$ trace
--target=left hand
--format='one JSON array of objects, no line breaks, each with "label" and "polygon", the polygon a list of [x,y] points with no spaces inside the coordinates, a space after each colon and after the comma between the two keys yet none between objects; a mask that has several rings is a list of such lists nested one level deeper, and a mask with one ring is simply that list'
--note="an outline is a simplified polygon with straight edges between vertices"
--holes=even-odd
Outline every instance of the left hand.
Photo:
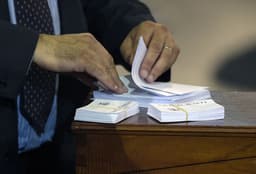
[{"label": "left hand", "polygon": [[155,81],[158,77],[169,69],[173,65],[176,60],[178,56],[180,51],[174,40],[172,35],[169,31],[166,26],[153,22],[149,21],[145,21],[140,24],[131,30],[131,31],[127,36],[121,45],[120,49],[125,61],[132,65],[133,60],[136,50],[138,42],[140,36],[142,36],[148,48],[146,55],[140,68],[140,76],[146,81],[150,83]]}]

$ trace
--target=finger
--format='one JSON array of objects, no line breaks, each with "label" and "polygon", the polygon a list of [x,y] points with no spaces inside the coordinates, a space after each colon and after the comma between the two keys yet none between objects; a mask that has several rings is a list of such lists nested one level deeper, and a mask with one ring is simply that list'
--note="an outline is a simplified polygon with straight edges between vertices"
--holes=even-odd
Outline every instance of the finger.
[{"label": "finger", "polygon": [[87,64],[89,60],[90,61],[95,61],[88,64],[93,65],[91,66],[87,66],[86,69],[87,72],[91,72],[89,73],[98,80],[106,87],[113,92],[118,93],[122,93],[126,92],[125,88],[122,86],[124,86],[120,81],[118,74],[116,71],[114,62],[112,57],[99,42],[97,42],[93,45],[91,46],[96,47],[93,49],[98,51],[91,53],[91,56],[95,58],[91,60],[92,59],[87,60]]},{"label": "finger", "polygon": [[144,22],[144,23],[140,25],[140,27],[136,33],[135,36],[134,40],[136,43],[136,45],[134,45],[135,51],[137,47],[137,44],[141,36],[143,36],[144,41],[147,47],[149,46],[151,39],[152,41],[153,34],[155,30],[156,26],[156,23],[149,21],[151,22]]},{"label": "finger", "polygon": [[157,60],[161,54],[162,50],[165,40],[165,35],[164,35],[160,32],[159,31],[155,31],[153,34],[151,39],[149,43],[148,50],[144,59],[141,66],[140,70],[140,74],[143,79],[146,79],[149,75],[150,72]]},{"label": "finger", "polygon": [[110,76],[105,76],[105,79],[104,77],[100,79],[99,79],[102,84],[103,84],[104,88],[109,90],[115,93],[121,94],[124,93],[128,92],[128,89],[122,85],[122,84],[121,80],[120,82],[116,82],[119,81]]},{"label": "finger", "polygon": [[115,65],[111,65],[114,67],[110,69],[111,74],[113,79],[117,85],[118,87],[118,93],[127,93],[128,91],[128,90],[120,79],[116,69]]},{"label": "finger", "polygon": [[170,66],[172,66],[176,61],[180,52],[180,49],[179,48],[173,39],[172,35],[170,34],[169,33],[166,41],[165,46],[164,48],[166,52],[167,51],[171,49],[172,55],[170,61]]},{"label": "finger", "polygon": [[173,48],[173,52],[171,60],[171,66],[175,63],[180,53],[180,48],[176,46]]},{"label": "finger", "polygon": [[164,49],[158,60],[152,68],[148,76],[145,80],[150,83],[154,82],[158,77],[170,68],[172,53],[172,49]]},{"label": "finger", "polygon": [[148,48],[150,43],[150,42],[152,38],[154,30],[154,25],[153,25],[150,23],[146,23],[142,25],[140,25],[138,29],[133,32],[135,32],[133,37],[131,37],[132,39],[132,50],[130,60],[130,64],[132,65],[134,57],[134,56],[136,52],[140,37],[142,36],[145,43]]},{"label": "finger", "polygon": [[97,71],[96,74],[97,72],[96,76],[97,76],[96,78],[107,88],[112,91],[116,93],[123,93],[127,92],[127,90],[124,86],[119,77],[114,64],[112,62],[111,65],[107,65],[107,62],[105,67],[101,69],[101,73],[99,75]]},{"label": "finger", "polygon": [[179,54],[179,48],[172,42],[173,43],[169,45],[175,45],[173,46],[163,47],[163,50],[158,60],[153,67],[147,79],[145,80],[148,81],[150,83],[156,80],[158,77],[169,69],[170,69],[172,65],[173,65],[177,58]]},{"label": "finger", "polygon": [[132,60],[134,49],[133,44],[132,40],[133,41],[132,37],[128,35],[122,44],[120,49],[122,56],[126,62],[130,64],[131,66],[132,62]]}]

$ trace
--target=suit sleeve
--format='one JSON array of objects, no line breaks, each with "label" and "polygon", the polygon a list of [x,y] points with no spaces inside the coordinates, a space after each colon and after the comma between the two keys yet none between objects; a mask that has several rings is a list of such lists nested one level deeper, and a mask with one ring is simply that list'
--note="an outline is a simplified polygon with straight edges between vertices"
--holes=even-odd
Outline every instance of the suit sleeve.
[{"label": "suit sleeve", "polygon": [[0,98],[11,99],[16,98],[18,92],[25,77],[30,64],[39,35],[38,33],[34,33],[23,28],[11,24],[5,21],[0,20]]},{"label": "suit sleeve", "polygon": [[82,1],[88,22],[89,32],[93,33],[96,37],[108,50],[112,54],[115,59],[116,63],[120,64],[124,64],[120,58],[120,51],[119,49],[122,42],[131,29],[142,22],[146,20],[154,20],[151,14],[149,9],[142,3],[137,0],[89,0],[85,1]]}]

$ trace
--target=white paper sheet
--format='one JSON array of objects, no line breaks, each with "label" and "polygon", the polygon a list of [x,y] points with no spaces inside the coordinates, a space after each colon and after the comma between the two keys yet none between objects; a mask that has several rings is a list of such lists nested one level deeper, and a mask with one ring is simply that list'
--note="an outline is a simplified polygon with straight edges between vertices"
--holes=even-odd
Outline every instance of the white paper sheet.
[{"label": "white paper sheet", "polygon": [[205,89],[208,87],[195,86],[191,85],[186,85],[169,82],[158,82],[148,83],[143,80],[140,76],[140,67],[146,54],[147,50],[147,48],[144,41],[142,37],[140,37],[136,52],[132,66],[132,73],[131,71],[132,78],[135,84],[140,88],[155,94],[166,96],[171,96],[174,94],[179,94],[179,95],[193,92]]}]

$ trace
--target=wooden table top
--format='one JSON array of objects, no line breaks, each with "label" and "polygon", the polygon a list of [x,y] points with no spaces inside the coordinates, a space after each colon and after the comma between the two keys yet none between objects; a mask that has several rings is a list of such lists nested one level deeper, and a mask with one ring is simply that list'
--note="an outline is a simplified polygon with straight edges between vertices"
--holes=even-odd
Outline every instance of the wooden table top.
[{"label": "wooden table top", "polygon": [[103,124],[83,122],[74,122],[72,126],[74,131],[80,131],[101,130],[108,131],[106,130],[125,131],[140,131],[145,132],[149,131],[160,132],[186,132],[223,133],[239,133],[254,134],[255,136],[256,130],[256,92],[237,92],[239,91],[232,92],[224,91],[226,92],[215,91],[211,92],[213,100],[225,107],[225,119],[221,120],[208,121],[192,122],[166,123],[160,123],[150,117],[146,113],[146,109],[141,109],[140,113],[129,118],[117,124]]}]

